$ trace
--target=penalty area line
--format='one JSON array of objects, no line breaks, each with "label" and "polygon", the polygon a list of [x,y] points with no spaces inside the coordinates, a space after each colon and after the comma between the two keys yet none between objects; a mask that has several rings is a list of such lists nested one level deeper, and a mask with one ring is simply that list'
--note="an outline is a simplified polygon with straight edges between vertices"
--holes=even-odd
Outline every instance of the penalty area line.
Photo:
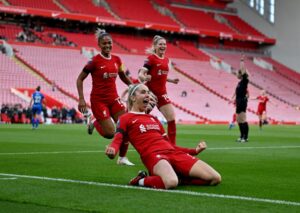
[{"label": "penalty area line", "polygon": [[2,176],[17,178],[31,179],[48,181],[61,182],[72,183],[86,185],[90,185],[108,187],[117,188],[130,189],[148,191],[159,192],[175,194],[185,195],[196,196],[205,197],[218,198],[225,199],[240,200],[257,202],[274,204],[278,204],[292,206],[300,206],[300,202],[296,202],[283,200],[276,200],[260,198],[241,196],[220,194],[206,193],[192,191],[178,190],[163,190],[148,188],[138,187],[132,186],[106,183],[87,181],[76,180],[60,178],[54,178],[37,176],[23,175],[14,174],[0,173],[1,177]]}]

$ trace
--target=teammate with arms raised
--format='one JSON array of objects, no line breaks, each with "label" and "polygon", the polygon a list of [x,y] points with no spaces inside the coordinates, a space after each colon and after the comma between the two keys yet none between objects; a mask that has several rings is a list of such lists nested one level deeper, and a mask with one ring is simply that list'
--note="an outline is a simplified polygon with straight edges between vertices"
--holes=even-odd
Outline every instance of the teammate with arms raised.
[{"label": "teammate with arms raised", "polygon": [[196,155],[206,149],[206,144],[203,140],[194,149],[179,147],[171,143],[168,138],[161,123],[153,116],[146,113],[150,100],[150,92],[147,86],[143,84],[136,84],[129,87],[128,104],[129,112],[119,117],[117,131],[112,142],[106,149],[106,153],[110,158],[114,158],[118,151],[121,145],[129,139],[132,144],[140,155],[142,161],[150,173],[149,177],[145,171],[140,171],[137,177],[131,180],[130,183],[132,185],[163,189],[175,188],[179,184],[212,185],[216,185],[221,182],[221,178],[220,174],[207,164],[192,155]]},{"label": "teammate with arms raised", "polygon": [[235,99],[237,117],[236,118],[239,126],[240,134],[240,138],[237,139],[237,142],[248,142],[248,138],[249,128],[246,115],[248,100],[249,95],[248,91],[249,75],[245,67],[244,62],[244,56],[242,56],[241,59],[240,64],[240,68],[236,74],[239,81],[232,99]]},{"label": "teammate with arms raised", "polygon": [[[99,134],[105,138],[109,139],[113,138],[115,131],[115,123],[118,119],[119,116],[125,113],[125,108],[118,95],[116,85],[116,79],[118,75],[125,84],[129,85],[132,83],[125,73],[125,68],[119,57],[111,54],[113,43],[112,37],[105,30],[99,29],[96,32],[96,36],[101,52],[92,59],[82,70],[77,79],[77,87],[79,98],[78,108],[80,112],[84,113],[87,111],[87,107],[83,92],[83,82],[89,74],[91,74],[92,80],[92,89],[90,97],[91,107],[95,120],[89,122],[88,128],[90,135],[95,127]],[[118,161],[119,164],[134,165],[125,157],[128,147],[128,143],[123,143],[120,153],[120,157]]]},{"label": "teammate with arms raised", "polygon": [[166,40],[162,37],[157,35],[153,37],[152,47],[146,50],[147,53],[150,54],[145,62],[143,67],[139,71],[139,77],[141,82],[145,82],[148,87],[156,96],[158,100],[157,106],[160,111],[166,119],[168,123],[168,135],[172,143],[176,145],[176,132],[175,113],[171,102],[168,97],[166,87],[166,81],[176,84],[179,82],[179,79],[169,79],[168,74],[171,68],[171,63],[169,59],[165,57],[166,47],[167,49]]}]

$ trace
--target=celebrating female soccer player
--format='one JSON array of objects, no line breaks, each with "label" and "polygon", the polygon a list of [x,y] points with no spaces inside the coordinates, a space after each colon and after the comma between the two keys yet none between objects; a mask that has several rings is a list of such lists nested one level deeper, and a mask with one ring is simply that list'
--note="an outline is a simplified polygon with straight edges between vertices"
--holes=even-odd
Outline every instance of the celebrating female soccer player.
[{"label": "celebrating female soccer player", "polygon": [[112,142],[106,149],[106,153],[110,158],[114,158],[118,151],[121,144],[128,139],[132,144],[140,155],[142,161],[150,173],[149,177],[145,171],[140,171],[137,177],[133,178],[130,182],[131,185],[142,186],[161,189],[175,188],[180,183],[184,184],[207,185],[216,185],[221,182],[221,178],[220,174],[207,164],[192,155],[196,155],[206,149],[206,143],[203,141],[199,143],[195,149],[179,147],[171,143],[165,133],[162,125],[154,116],[145,113],[150,101],[150,92],[147,86],[143,84],[130,85],[128,99],[128,109],[131,111],[119,117],[117,131]]},{"label": "celebrating female soccer player", "polygon": [[[90,135],[94,127],[95,127],[99,134],[108,139],[113,138],[115,131],[115,125],[112,119],[116,122],[119,116],[125,113],[125,108],[118,95],[116,87],[116,79],[118,75],[125,84],[130,85],[131,83],[130,79],[125,74],[125,70],[120,58],[117,56],[111,54],[113,43],[111,35],[104,30],[98,29],[96,32],[96,36],[101,52],[97,55],[84,67],[77,80],[77,87],[79,98],[78,110],[83,113],[87,112],[87,107],[83,93],[83,82],[89,74],[91,74],[92,80],[92,89],[90,98],[92,111],[96,120],[88,125]],[[134,165],[125,157],[128,147],[128,143],[124,144],[120,152],[120,158],[118,161],[119,164]]]},{"label": "celebrating female soccer player", "polygon": [[249,127],[247,122],[246,113],[247,106],[248,100],[248,85],[249,81],[248,76],[249,76],[244,64],[244,57],[242,56],[240,64],[240,68],[237,73],[237,78],[240,79],[240,80],[236,88],[234,96],[231,98],[233,99],[235,98],[236,109],[237,119],[240,131],[240,138],[236,141],[241,142],[246,142],[248,141],[248,137]]},{"label": "celebrating female soccer player", "polygon": [[157,96],[158,100],[158,108],[163,115],[166,119],[168,123],[168,134],[170,141],[174,144],[176,144],[176,132],[175,113],[172,105],[168,97],[166,89],[166,81],[176,84],[179,82],[179,79],[168,79],[167,77],[170,70],[171,66],[170,60],[165,56],[166,48],[166,40],[162,37],[157,35],[153,38],[152,47],[145,51],[150,54],[145,62],[143,67],[139,71],[139,77],[142,82],[146,82],[146,84],[153,93]]},{"label": "celebrating female soccer player", "polygon": [[267,124],[267,117],[266,108],[267,102],[270,102],[269,98],[267,97],[266,92],[267,91],[263,90],[261,91],[261,95],[255,98],[254,99],[254,100],[258,100],[259,101],[258,106],[257,113],[259,120],[259,126],[261,130],[263,124]]}]

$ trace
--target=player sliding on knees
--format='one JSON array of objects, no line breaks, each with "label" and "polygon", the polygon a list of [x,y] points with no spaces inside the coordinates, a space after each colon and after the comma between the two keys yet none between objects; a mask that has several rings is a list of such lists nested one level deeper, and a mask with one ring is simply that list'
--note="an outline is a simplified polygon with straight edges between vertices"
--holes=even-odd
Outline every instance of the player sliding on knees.
[{"label": "player sliding on knees", "polygon": [[119,117],[117,131],[111,144],[106,149],[106,155],[113,160],[122,144],[128,140],[130,141],[139,154],[143,163],[148,170],[150,176],[144,171],[140,171],[137,176],[130,181],[129,185],[149,187],[160,189],[167,189],[174,188],[180,184],[207,185],[218,185],[221,181],[221,177],[219,173],[205,162],[195,157],[193,157],[206,149],[206,143],[202,141],[193,149],[180,147],[175,145],[170,141],[161,124],[156,117],[146,113],[148,109],[151,99],[148,87],[143,84],[138,84],[129,86],[128,97],[128,106],[129,112]]}]

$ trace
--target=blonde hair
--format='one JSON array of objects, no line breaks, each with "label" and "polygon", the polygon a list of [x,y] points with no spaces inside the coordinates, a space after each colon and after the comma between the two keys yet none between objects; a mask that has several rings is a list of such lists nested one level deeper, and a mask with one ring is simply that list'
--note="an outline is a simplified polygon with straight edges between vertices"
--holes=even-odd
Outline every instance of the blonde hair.
[{"label": "blonde hair", "polygon": [[132,102],[131,97],[135,95],[135,93],[140,86],[145,84],[131,84],[130,86],[129,84],[128,91],[127,106],[128,110],[130,111],[132,107],[133,103],[133,100]]},{"label": "blonde hair", "polygon": [[105,29],[97,28],[95,34],[95,36],[98,43],[100,39],[101,40],[104,36],[109,36],[110,37],[112,36],[108,33],[107,33]]},{"label": "blonde hair", "polygon": [[148,48],[146,48],[145,53],[147,54],[151,54],[149,55],[154,54],[155,54],[155,45],[157,45],[159,41],[159,40],[164,39],[165,41],[165,38],[161,36],[157,35],[156,34],[153,38],[152,42],[152,46]]}]

